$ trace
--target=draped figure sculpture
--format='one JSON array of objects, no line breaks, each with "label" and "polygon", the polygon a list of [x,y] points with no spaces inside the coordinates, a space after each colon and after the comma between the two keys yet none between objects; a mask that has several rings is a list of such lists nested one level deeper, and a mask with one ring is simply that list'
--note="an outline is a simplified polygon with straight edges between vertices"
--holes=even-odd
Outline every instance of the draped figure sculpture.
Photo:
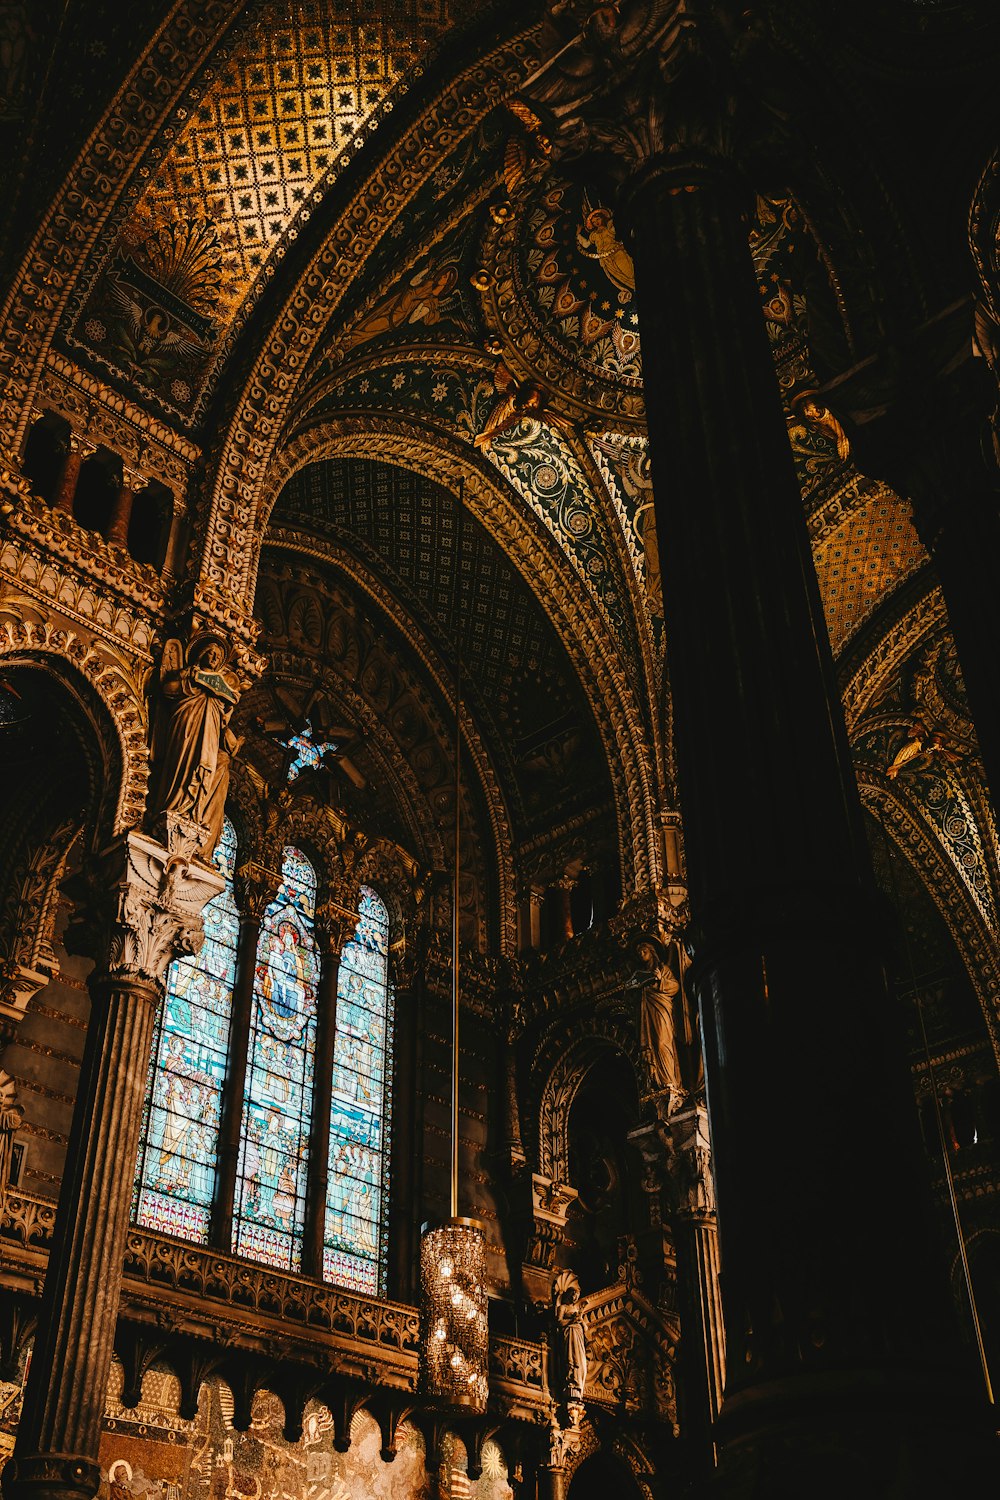
[{"label": "draped figure sculpture", "polygon": [[553,1311],[558,1338],[557,1363],[561,1383],[567,1404],[582,1403],[586,1384],[588,1360],[579,1281],[572,1272],[563,1270],[557,1275],[553,1284]]},{"label": "draped figure sculpture", "polygon": [[225,668],[226,650],[219,639],[211,637],[193,642],[186,655],[180,640],[169,640],[164,647],[160,673],[161,710],[154,749],[158,768],[156,810],[162,814],[174,814],[204,827],[208,833],[200,854],[209,859],[221,835],[231,759],[241,742],[227,727],[240,693],[236,675]]},{"label": "draped figure sculpture", "polygon": [[652,970],[651,980],[643,985],[641,992],[640,1042],[651,1085],[654,1090],[679,1091],[681,1086],[676,1043],[675,1000],[680,990],[679,982],[665,958],[652,942],[643,942],[638,949],[639,958]]}]

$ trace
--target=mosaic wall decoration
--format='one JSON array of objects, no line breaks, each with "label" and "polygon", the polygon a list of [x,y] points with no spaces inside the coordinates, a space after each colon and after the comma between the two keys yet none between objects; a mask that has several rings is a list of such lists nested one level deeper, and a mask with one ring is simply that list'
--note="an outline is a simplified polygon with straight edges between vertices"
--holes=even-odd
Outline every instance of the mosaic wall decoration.
[{"label": "mosaic wall decoration", "polygon": [[909,505],[884,488],[872,498],[853,510],[842,525],[814,548],[814,555],[818,579],[833,650],[836,654],[891,591],[926,561],[926,554],[914,528]]},{"label": "mosaic wall decoration", "polygon": [[446,1433],[442,1441],[442,1461],[440,1475],[441,1495],[449,1500],[513,1500],[513,1491],[508,1480],[508,1472],[500,1447],[490,1439],[484,1443],[481,1454],[481,1475],[477,1480],[471,1480],[468,1473],[469,1461],[466,1446],[457,1435]]},{"label": "mosaic wall decoration", "polygon": [[233,1252],[282,1269],[299,1270],[304,1222],[316,1035],[316,1002],[320,963],[313,933],[317,876],[309,862],[298,850],[289,847],[284,850],[282,884],[264,916],[258,946],[234,1215]]},{"label": "mosaic wall decoration", "polygon": [[129,216],[76,321],[71,342],[86,347],[129,378],[137,392],[154,395],[179,414],[191,413],[228,329],[269,270],[279,245],[301,214],[333,180],[341,163],[419,74],[419,61],[450,21],[446,0],[402,0],[390,6],[363,0],[263,0],[228,56],[221,56],[180,115],[178,138]]},{"label": "mosaic wall decoration", "polygon": [[231,884],[237,853],[235,831],[227,820],[213,863],[227,881],[224,889],[204,910],[205,941],[199,953],[176,960],[168,971],[166,990],[156,1027],[147,1090],[133,1206],[135,1221],[151,1229],[202,1243],[207,1242],[216,1175],[216,1158],[222,1094],[226,1072],[239,927],[240,923]]},{"label": "mosaic wall decoration", "polygon": [[627,384],[638,384],[641,379],[639,324],[635,298],[635,275],[632,259],[617,230],[612,209],[586,189],[563,181],[548,181],[526,215],[522,230],[521,263],[517,268],[541,336],[561,342],[573,358]]},{"label": "mosaic wall decoration", "polygon": [[362,886],[356,930],[341,952],[338,976],[337,1021],[332,1094],[329,1185],[326,1209],[323,1268],[325,1280],[373,1295],[386,1293],[386,1216],[384,1211],[389,1185],[393,1005],[388,976],[389,919],[385,905],[373,890]]},{"label": "mosaic wall decoration", "polygon": [[[493,440],[484,454],[557,541],[619,635],[619,646],[635,659],[634,627],[624,597],[609,521],[566,437],[542,421],[525,418]],[[413,410],[453,425],[457,433],[471,443],[483,430],[499,399],[496,379],[475,376],[454,366],[416,363],[390,365],[353,375],[314,408],[314,417],[358,407],[365,409]]]},{"label": "mosaic wall decoration", "polygon": [[[223,1381],[213,1378],[201,1386],[196,1418],[188,1423],[178,1415],[180,1387],[172,1372],[155,1368],[144,1378],[140,1405],[132,1411],[120,1406],[121,1368],[116,1365],[111,1376],[100,1448],[101,1484],[97,1500],[401,1500],[430,1500],[432,1490],[425,1469],[423,1440],[411,1424],[403,1422],[398,1429],[396,1458],[388,1465],[379,1456],[382,1441],[377,1422],[364,1410],[356,1415],[351,1426],[351,1443],[347,1454],[333,1451],[333,1421],[328,1409],[314,1401],[305,1408],[302,1440],[291,1444],[283,1438],[284,1408],[276,1395],[262,1390],[254,1399],[249,1430],[242,1434],[233,1428],[233,1394]],[[482,1500],[506,1500],[502,1493],[486,1492]]]},{"label": "mosaic wall decoration", "polygon": [[516,570],[479,524],[466,516],[458,558],[454,497],[440,486],[400,467],[354,458],[310,465],[287,483],[272,513],[271,527],[301,529],[339,550],[348,549],[391,580],[391,586],[450,660],[455,631],[455,580],[458,575],[462,656],[476,719],[495,730],[489,736],[514,817],[537,827],[568,815],[608,783],[607,769],[587,707],[557,636]]}]

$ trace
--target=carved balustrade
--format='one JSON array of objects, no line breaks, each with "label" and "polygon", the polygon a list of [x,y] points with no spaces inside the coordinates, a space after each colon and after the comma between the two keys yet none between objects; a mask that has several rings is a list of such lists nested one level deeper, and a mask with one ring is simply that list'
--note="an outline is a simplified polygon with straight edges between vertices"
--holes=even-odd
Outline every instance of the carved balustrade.
[{"label": "carved balustrade", "polygon": [[[265,1360],[271,1368],[287,1362],[387,1389],[411,1393],[416,1390],[419,1317],[415,1307],[358,1294],[235,1258],[208,1247],[185,1243],[134,1227],[127,1233],[120,1317],[131,1325],[146,1325],[162,1348],[170,1337],[205,1340],[226,1351]],[[7,1291],[35,1297],[44,1275],[55,1219],[55,1204],[25,1193],[9,1193],[0,1215],[0,1283]],[[490,1345],[491,1399],[509,1417],[533,1422],[549,1408],[544,1345],[526,1340],[493,1336]]]}]

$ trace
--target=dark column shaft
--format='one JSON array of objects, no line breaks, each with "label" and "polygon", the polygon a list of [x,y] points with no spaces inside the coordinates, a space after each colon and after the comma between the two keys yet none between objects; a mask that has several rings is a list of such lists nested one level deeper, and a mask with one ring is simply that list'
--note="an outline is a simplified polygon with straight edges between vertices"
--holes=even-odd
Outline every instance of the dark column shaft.
[{"label": "dark column shaft", "polygon": [[226,1081],[220,1122],[215,1203],[213,1209],[211,1239],[217,1249],[232,1252],[233,1218],[246,1078],[257,954],[262,918],[255,914],[245,914],[241,916],[232,1008],[232,1018]]},{"label": "dark column shaft", "polygon": [[697,947],[696,980],[702,1006],[719,1212],[729,1374],[719,1436],[734,1443],[786,1410],[789,1388],[798,1401],[816,1400],[823,1381],[838,1380],[854,1417],[865,1419],[860,1368],[898,1393],[899,1365],[939,1369],[950,1338],[943,1277],[930,1248],[905,1074],[892,1042],[892,1004],[877,936],[879,920],[805,524],[739,200],[721,165],[675,157],[638,179],[628,197],[642,326],[644,378],[664,593],[677,755]]},{"label": "dark column shaft", "polygon": [[88,1107],[76,1111],[59,1202],[56,1238],[49,1258],[33,1362],[41,1372],[53,1371],[51,1379],[28,1384],[14,1458],[4,1474],[5,1495],[90,1495],[98,1488],[99,1472],[87,1455],[96,1455],[115,1332],[122,1263],[152,1037],[159,991],[153,984],[103,979],[92,984],[92,1010],[77,1096]]},{"label": "dark column shaft", "polygon": [[308,1184],[302,1267],[305,1274],[322,1280],[326,1209],[329,1185],[330,1134],[333,1072],[337,1027],[337,1010],[340,960],[338,951],[328,950],[323,953],[318,997],[316,1049],[308,1171]]}]

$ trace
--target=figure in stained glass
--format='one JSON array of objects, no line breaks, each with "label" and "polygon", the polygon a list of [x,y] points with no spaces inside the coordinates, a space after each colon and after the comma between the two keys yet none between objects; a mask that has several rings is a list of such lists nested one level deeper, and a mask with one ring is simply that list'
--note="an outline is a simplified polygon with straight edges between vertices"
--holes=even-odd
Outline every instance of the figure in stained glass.
[{"label": "figure in stained glass", "polygon": [[330,1170],[325,1221],[324,1275],[326,1279],[369,1293],[384,1293],[386,1252],[383,1206],[388,1187],[390,1086],[387,1058],[391,1044],[392,996],[388,981],[388,912],[374,891],[362,886],[358,920],[354,934],[341,951],[338,979],[338,1005],[331,1108]]},{"label": "figure in stained glass", "polygon": [[284,853],[281,888],[264,915],[258,947],[234,1219],[234,1251],[277,1267],[297,1270],[300,1264],[313,1093],[319,958],[313,935],[316,876],[306,857],[289,846]]},{"label": "figure in stained glass", "polygon": [[199,1242],[207,1241],[214,1189],[222,1089],[226,1074],[239,921],[232,889],[232,876],[237,853],[233,826],[226,821],[214,862],[227,881],[224,889],[204,910],[205,941],[200,953],[175,961],[168,972],[165,994],[154,1037],[133,1206],[138,1224]]}]

